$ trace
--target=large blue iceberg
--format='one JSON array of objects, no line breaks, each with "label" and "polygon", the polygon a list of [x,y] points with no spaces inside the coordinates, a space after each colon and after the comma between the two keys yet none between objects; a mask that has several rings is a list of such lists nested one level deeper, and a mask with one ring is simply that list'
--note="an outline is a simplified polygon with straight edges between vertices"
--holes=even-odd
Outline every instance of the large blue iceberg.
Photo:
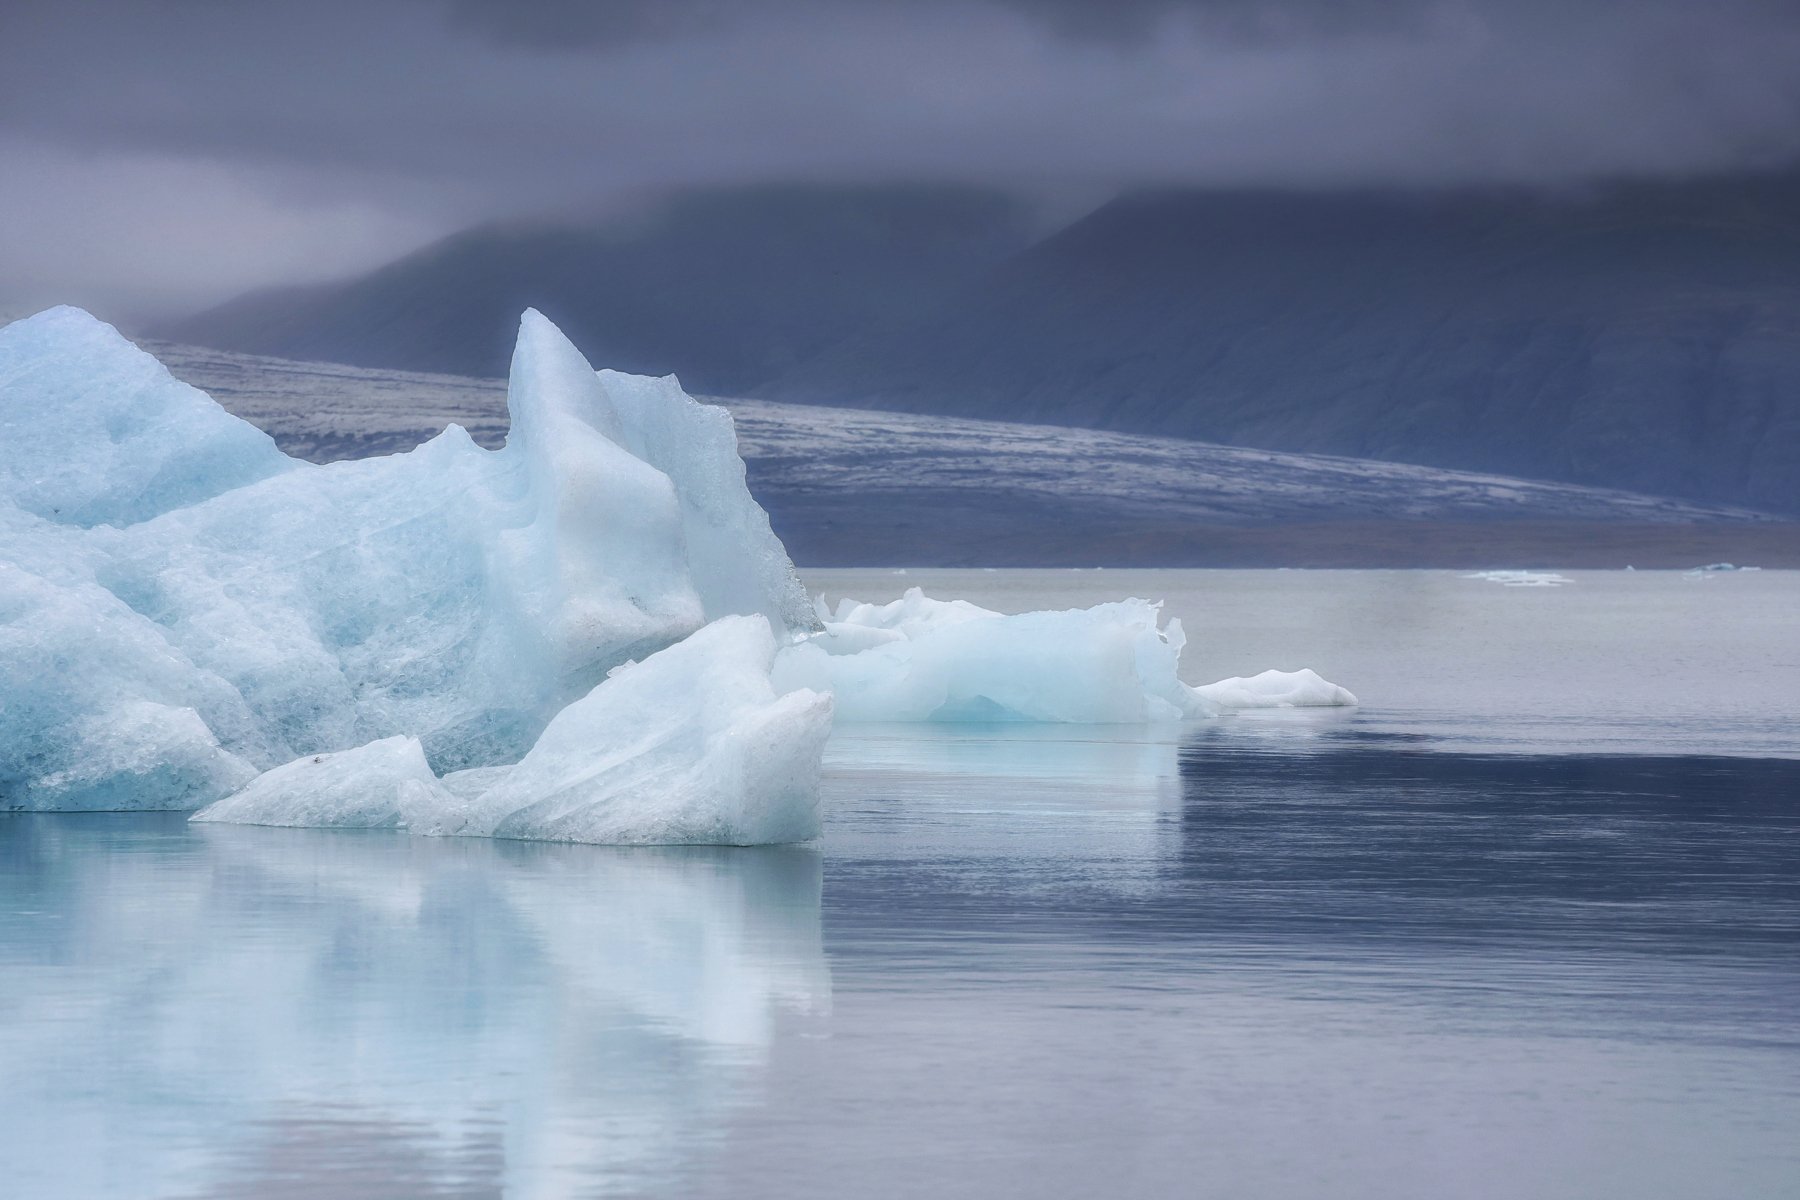
[{"label": "large blue iceberg", "polygon": [[[816,747],[828,726],[829,699],[779,700],[766,683],[777,634],[811,622],[811,607],[778,540],[747,491],[728,413],[687,399],[673,382],[598,372],[538,313],[523,318],[511,376],[512,435],[501,451],[481,450],[456,426],[406,455],[318,466],[287,458],[268,440],[86,313],[63,307],[0,329],[0,791],[7,807],[37,809],[196,808],[234,794],[271,767],[406,736],[438,774],[522,762],[565,709],[605,688],[678,689],[657,702],[696,723],[695,692],[732,697],[738,710],[662,736],[699,755],[729,732]],[[711,637],[717,679],[657,654],[720,618],[739,617]],[[763,827],[722,812],[691,823],[718,841],[767,841]],[[808,835],[805,820],[776,821],[782,839]],[[630,681],[607,674],[635,659]]]},{"label": "large blue iceberg", "polygon": [[596,371],[541,314],[524,314],[509,380],[510,435],[502,450],[482,450],[456,425],[407,454],[319,466],[296,460],[86,312],[60,307],[0,329],[0,809],[201,809],[197,820],[406,828],[415,832],[605,842],[783,843],[817,834],[819,762],[835,703],[849,720],[1159,721],[1266,703],[1354,703],[1353,697],[1307,673],[1189,689],[1176,676],[1182,634],[1141,600],[1079,612],[1006,615],[914,595],[892,605],[815,609],[746,483],[729,413],[686,397],[675,381]]}]

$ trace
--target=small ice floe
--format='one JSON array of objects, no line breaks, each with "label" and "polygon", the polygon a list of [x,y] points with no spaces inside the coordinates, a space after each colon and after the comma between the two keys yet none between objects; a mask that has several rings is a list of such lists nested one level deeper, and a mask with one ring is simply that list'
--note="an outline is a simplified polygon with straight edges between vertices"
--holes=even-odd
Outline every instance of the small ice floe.
[{"label": "small ice floe", "polygon": [[1740,567],[1728,562],[1719,562],[1693,568],[1685,572],[1683,576],[1693,579],[1707,579],[1719,574],[1760,571],[1761,567],[1747,566]]},{"label": "small ice floe", "polygon": [[815,600],[819,629],[780,649],[771,675],[777,692],[834,693],[838,718],[847,722],[974,722],[1019,721],[1077,724],[1117,724],[1174,721],[1245,709],[1357,705],[1355,695],[1309,671],[1272,671],[1195,688],[1179,680],[1178,667],[1186,639],[1179,620],[1161,621],[1161,604],[1134,598],[1079,610],[1001,614],[961,600],[935,600],[916,587],[887,605],[841,600],[835,609]]},{"label": "small ice floe", "polygon": [[1561,586],[1575,582],[1571,578],[1552,572],[1537,572],[1525,570],[1491,570],[1465,574],[1463,578],[1489,581],[1509,587],[1528,587],[1543,588]]}]

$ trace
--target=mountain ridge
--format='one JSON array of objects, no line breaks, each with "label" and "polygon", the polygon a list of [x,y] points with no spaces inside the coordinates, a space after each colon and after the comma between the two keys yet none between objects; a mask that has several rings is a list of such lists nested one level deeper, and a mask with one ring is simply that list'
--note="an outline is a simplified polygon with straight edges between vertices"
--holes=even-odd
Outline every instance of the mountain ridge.
[{"label": "mountain ridge", "polygon": [[1712,184],[1636,184],[1565,195],[1496,190],[1404,193],[1155,190],[1124,196],[1023,251],[932,312],[866,329],[756,390],[774,400],[1050,422],[1316,453],[1344,454],[1800,510],[1800,175],[1775,174]]},{"label": "mountain ridge", "polygon": [[1578,190],[1152,189],[1126,195],[1041,238],[1017,201],[974,189],[776,186],[697,194],[594,228],[492,227],[465,232],[349,283],[259,293],[152,332],[173,340],[276,356],[491,377],[500,376],[518,310],[536,306],[621,370],[677,374],[691,391],[803,403],[1042,423],[1471,470],[1800,513],[1800,171],[1684,181],[1625,181]]}]

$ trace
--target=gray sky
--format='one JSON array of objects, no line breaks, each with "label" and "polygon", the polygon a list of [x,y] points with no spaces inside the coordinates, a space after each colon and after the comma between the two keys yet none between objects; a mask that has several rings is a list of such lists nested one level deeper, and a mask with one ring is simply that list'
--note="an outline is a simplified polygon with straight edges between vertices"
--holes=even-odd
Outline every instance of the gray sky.
[{"label": "gray sky", "polygon": [[1568,182],[1623,173],[1679,174],[1792,162],[1800,152],[1800,3],[1787,0],[596,0],[323,0],[281,5],[212,0],[3,0],[0,4],[0,313],[69,300],[124,321],[190,309],[253,285],[345,276],[479,220],[589,210],[665,187],[789,179],[971,181],[1027,190],[1071,204],[1139,183]]}]

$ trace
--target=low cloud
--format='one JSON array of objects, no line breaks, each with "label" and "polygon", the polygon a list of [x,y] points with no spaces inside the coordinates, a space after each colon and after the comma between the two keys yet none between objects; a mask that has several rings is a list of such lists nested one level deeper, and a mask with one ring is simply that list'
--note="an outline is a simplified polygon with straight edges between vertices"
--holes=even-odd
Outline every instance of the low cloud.
[{"label": "low cloud", "polygon": [[[370,265],[427,237],[476,221],[591,208],[651,190],[762,180],[966,181],[1048,194],[1091,195],[1152,183],[1323,185],[1575,181],[1619,174],[1688,174],[1793,163],[1800,147],[1800,6],[1763,0],[1540,2],[1536,0],[1125,0],[731,0],[514,0],[320,0],[306,7],[213,1],[15,0],[0,11],[0,309],[69,280],[140,307],[172,309],[246,283]],[[192,182],[183,203],[137,182],[147,161]],[[124,235],[189,253],[101,252]]]}]

